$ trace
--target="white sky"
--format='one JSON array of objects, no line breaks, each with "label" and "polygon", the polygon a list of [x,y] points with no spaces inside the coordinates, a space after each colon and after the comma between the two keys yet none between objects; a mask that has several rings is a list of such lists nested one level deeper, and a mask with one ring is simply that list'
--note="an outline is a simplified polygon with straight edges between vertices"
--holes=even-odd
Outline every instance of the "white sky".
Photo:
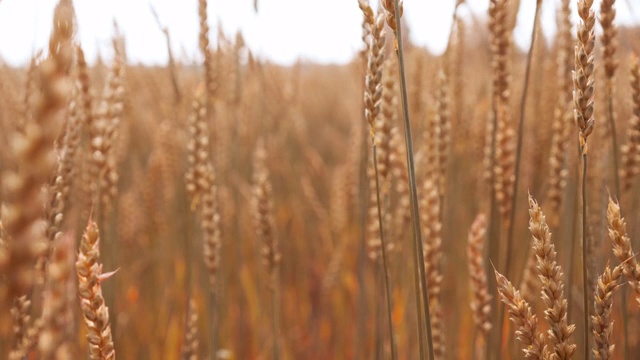
[{"label": "white sky", "polygon": [[[257,55],[284,64],[289,64],[300,58],[322,62],[347,62],[361,46],[360,27],[362,16],[355,0],[259,0],[259,13],[253,13],[253,0],[209,0],[209,22],[211,29],[211,38],[215,39],[219,21],[230,38],[240,28],[246,42]],[[197,44],[198,31],[197,0],[74,0],[79,27],[78,36],[89,59],[93,59],[98,49],[107,56],[111,53],[109,40],[113,31],[112,22],[115,18],[126,38],[127,51],[130,61],[151,64],[164,64],[167,58],[164,37],[159,30],[151,13],[149,3],[153,4],[164,24],[170,28],[175,55],[198,59]],[[56,0],[0,0],[0,57],[11,65],[26,64],[34,50],[45,47],[52,24],[52,11]],[[435,52],[441,52],[446,44],[455,0],[405,0],[405,19],[409,24],[413,41]],[[516,43],[525,48],[529,40],[535,1],[523,0],[515,35]],[[636,0],[618,0],[618,23],[627,24],[639,21],[640,7]],[[544,30],[548,35],[555,30],[554,10],[559,0],[545,0],[543,11]],[[468,16],[470,9],[479,19],[485,16],[489,0],[468,0],[463,13]],[[633,2],[633,12],[627,7]]]}]

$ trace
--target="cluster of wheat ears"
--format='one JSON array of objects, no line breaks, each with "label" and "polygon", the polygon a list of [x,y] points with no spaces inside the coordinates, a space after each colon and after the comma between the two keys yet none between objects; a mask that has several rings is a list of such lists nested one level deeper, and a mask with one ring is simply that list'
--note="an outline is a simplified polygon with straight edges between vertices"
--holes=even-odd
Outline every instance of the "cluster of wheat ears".
[{"label": "cluster of wheat ears", "polygon": [[[162,16],[151,9],[166,40],[169,61],[166,67],[140,66],[127,61],[126,39],[116,25],[107,62],[101,57],[90,67],[75,36],[78,30],[72,0],[58,0],[47,50],[36,52],[26,69],[0,65],[0,359],[157,359],[501,359],[638,358],[640,354],[640,261],[632,250],[640,247],[640,218],[626,223],[621,212],[640,209],[640,62],[632,50],[640,48],[639,27],[616,27],[616,7],[629,3],[601,0],[597,12],[593,0],[537,1],[529,50],[519,50],[513,42],[520,0],[490,0],[486,21],[469,11],[464,0],[456,1],[447,49],[438,57],[410,43],[401,0],[353,0],[362,13],[362,49],[348,65],[320,65],[304,62],[286,67],[255,58],[239,33],[230,37],[219,28],[215,40],[210,39],[207,0],[199,0],[199,60],[175,55]],[[543,7],[556,12],[557,30],[545,38],[540,19]]]}]

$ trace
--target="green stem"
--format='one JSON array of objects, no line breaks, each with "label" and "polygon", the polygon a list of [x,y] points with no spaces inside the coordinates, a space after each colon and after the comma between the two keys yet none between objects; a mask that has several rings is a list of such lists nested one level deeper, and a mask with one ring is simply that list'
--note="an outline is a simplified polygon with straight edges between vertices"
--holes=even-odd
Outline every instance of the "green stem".
[{"label": "green stem", "polygon": [[411,125],[409,111],[403,48],[402,29],[398,0],[394,0],[394,12],[397,17],[397,24],[395,34],[397,47],[396,50],[400,71],[400,78],[403,112],[404,116],[406,151],[410,187],[412,218],[414,239],[414,250],[418,255],[418,264],[415,265],[419,268],[424,313],[426,318],[427,340],[429,348],[429,359],[434,360],[435,356],[434,353],[429,305],[429,299],[427,291],[427,284],[425,272],[425,268],[418,202],[412,139]]}]

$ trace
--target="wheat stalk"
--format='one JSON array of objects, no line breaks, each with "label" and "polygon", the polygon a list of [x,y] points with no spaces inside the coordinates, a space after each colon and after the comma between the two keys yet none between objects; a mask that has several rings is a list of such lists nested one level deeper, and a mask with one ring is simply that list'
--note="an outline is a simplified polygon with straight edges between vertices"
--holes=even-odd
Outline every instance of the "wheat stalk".
[{"label": "wheat stalk", "polygon": [[587,284],[588,280],[587,271],[587,208],[586,184],[587,174],[587,158],[588,150],[587,139],[593,130],[594,124],[594,76],[595,16],[592,8],[594,0],[578,0],[578,13],[581,20],[578,25],[577,34],[577,43],[575,49],[575,69],[573,74],[574,90],[573,96],[575,108],[574,113],[575,121],[579,129],[579,140],[583,166],[582,179],[582,231],[583,303],[584,335],[584,354],[588,354],[589,350],[588,311],[588,299]]},{"label": "wheat stalk", "polygon": [[[418,202],[417,185],[415,170],[415,165],[409,106],[408,97],[402,33],[401,18],[403,11],[402,2],[398,0],[384,0],[382,4],[387,14],[387,23],[394,32],[395,38],[395,49],[398,60],[402,100],[403,115],[405,130],[405,141],[408,173],[410,188],[411,211],[413,223],[413,238],[414,246],[416,277],[415,282],[416,300],[416,307],[421,303],[424,310],[427,334],[427,341],[430,360],[434,360],[434,351],[429,300],[427,289],[426,271],[424,265],[424,251],[422,243],[422,238],[420,226],[420,214]],[[419,335],[422,342],[422,329],[420,329]],[[420,359],[424,355],[421,350]],[[421,301],[419,292],[420,291],[422,296]],[[419,284],[417,280],[418,276],[420,279]]]}]

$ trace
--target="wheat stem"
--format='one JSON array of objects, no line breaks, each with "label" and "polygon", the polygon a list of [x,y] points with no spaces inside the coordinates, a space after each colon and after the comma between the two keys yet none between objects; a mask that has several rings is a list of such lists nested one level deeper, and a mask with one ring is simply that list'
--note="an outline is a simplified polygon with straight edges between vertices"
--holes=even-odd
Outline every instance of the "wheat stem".
[{"label": "wheat stem", "polygon": [[272,303],[272,327],[274,343],[273,346],[273,359],[277,360],[281,359],[280,352],[280,347],[279,326],[278,301],[278,271],[276,268],[272,273],[271,289]]},{"label": "wheat stem", "polygon": [[511,260],[513,256],[512,251],[513,247],[512,245],[515,227],[514,225],[518,199],[517,192],[520,178],[519,173],[523,143],[524,124],[531,71],[531,66],[533,59],[533,52],[538,31],[541,6],[543,0],[537,0],[535,9],[533,29],[532,29],[530,46],[527,57],[525,71],[525,76],[522,95],[520,105],[520,110],[517,134],[516,155],[514,174],[515,178],[513,183],[509,222],[507,223],[508,231],[506,247],[506,251],[507,255],[506,260],[505,272],[509,277],[511,274]]},{"label": "wheat stem", "polygon": [[395,30],[396,48],[396,54],[399,64],[403,114],[405,129],[405,139],[407,151],[407,161],[409,176],[412,215],[413,221],[414,250],[418,255],[418,262],[416,265],[419,269],[422,297],[422,303],[424,310],[427,333],[427,339],[429,355],[429,360],[434,360],[434,352],[431,325],[431,319],[429,307],[429,297],[427,291],[427,287],[421,231],[420,228],[420,218],[418,204],[417,189],[411,127],[408,100],[403,47],[402,30],[400,12],[398,0],[393,0],[394,13],[398,16],[396,21],[398,23]]},{"label": "wheat stem", "polygon": [[582,221],[582,264],[583,286],[583,306],[584,334],[584,350],[585,358],[589,353],[589,314],[587,284],[588,281],[586,259],[587,261],[587,198],[586,193],[587,165],[587,155],[586,150],[582,149],[583,170],[582,175]]},{"label": "wheat stem", "polygon": [[375,173],[377,207],[380,238],[381,244],[382,261],[384,276],[384,284],[386,300],[388,323],[391,346],[391,356],[393,360],[395,360],[397,351],[396,349],[396,345],[392,319],[392,301],[390,293],[389,275],[387,259],[387,252],[383,226],[383,218],[381,205],[380,192],[379,178],[377,160],[377,148],[374,140],[372,147],[373,151],[373,161]]}]

